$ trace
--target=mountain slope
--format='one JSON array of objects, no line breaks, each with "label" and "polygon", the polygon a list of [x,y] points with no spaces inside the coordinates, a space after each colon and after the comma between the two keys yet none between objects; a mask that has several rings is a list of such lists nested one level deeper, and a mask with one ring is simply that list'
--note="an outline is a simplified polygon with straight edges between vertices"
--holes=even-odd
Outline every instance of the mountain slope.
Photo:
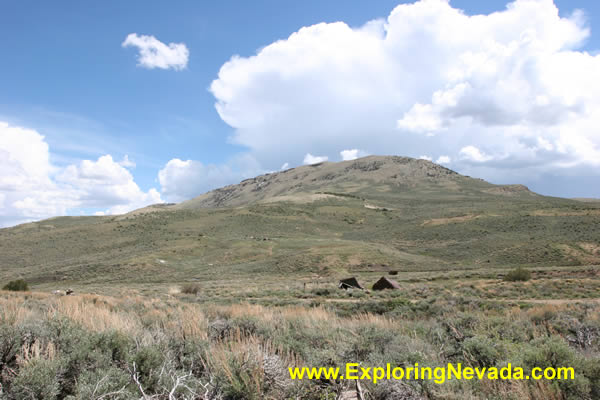
[{"label": "mountain slope", "polygon": [[58,283],[93,286],[151,284],[194,280],[253,279],[262,276],[340,275],[360,271],[378,271],[392,268],[412,271],[507,267],[517,265],[535,266],[600,264],[600,204],[540,196],[519,185],[499,186],[461,175],[427,161],[398,157],[368,157],[358,160],[314,165],[266,175],[213,191],[181,204],[152,206],[120,216],[88,217],[61,217],[0,230],[0,280],[23,278],[36,285],[52,287]]},{"label": "mountain slope", "polygon": [[294,199],[298,201],[313,198],[315,193],[340,193],[392,202],[405,198],[411,198],[421,195],[469,196],[486,193],[497,194],[522,194],[533,195],[526,187],[517,185],[505,186],[496,186],[481,180],[464,176],[437,164],[424,160],[393,156],[371,156],[354,160],[335,163],[327,162],[290,169],[285,171],[268,174],[245,180],[240,183],[217,189],[180,204],[175,208],[186,209],[239,206],[260,202],[272,202],[283,198],[285,200]]}]

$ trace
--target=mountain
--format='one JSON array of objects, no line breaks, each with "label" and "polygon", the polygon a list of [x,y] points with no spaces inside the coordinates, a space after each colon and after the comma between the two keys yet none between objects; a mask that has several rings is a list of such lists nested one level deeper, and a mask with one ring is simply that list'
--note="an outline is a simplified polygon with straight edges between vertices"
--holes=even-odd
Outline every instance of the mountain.
[{"label": "mountain", "polygon": [[370,156],[354,160],[334,163],[326,162],[289,169],[285,171],[268,174],[245,180],[238,184],[217,189],[180,204],[176,209],[188,209],[241,206],[259,202],[268,202],[285,201],[302,202],[320,198],[324,195],[337,193],[393,203],[404,198],[414,198],[420,196],[470,196],[487,193],[504,195],[535,195],[524,186],[518,185],[499,186],[490,184],[484,181],[464,176],[444,167],[425,160],[393,156]]},{"label": "mountain", "polygon": [[58,284],[91,287],[151,285],[194,280],[255,279],[262,277],[324,276],[393,269],[417,271],[512,267],[516,265],[539,266],[600,264],[600,204],[538,195],[521,185],[494,185],[479,179],[468,177],[431,162],[403,157],[371,156],[351,161],[310,165],[260,176],[209,192],[180,204],[150,206],[124,215],[95,217],[60,217],[0,230],[0,280],[23,278],[40,287],[53,287]]}]

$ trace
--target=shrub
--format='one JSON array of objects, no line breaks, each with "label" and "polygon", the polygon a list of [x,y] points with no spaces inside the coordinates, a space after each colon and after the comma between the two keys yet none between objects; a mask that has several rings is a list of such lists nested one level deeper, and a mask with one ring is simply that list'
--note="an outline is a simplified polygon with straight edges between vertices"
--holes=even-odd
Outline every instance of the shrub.
[{"label": "shrub", "polygon": [[155,345],[151,345],[140,349],[135,355],[133,360],[135,363],[141,382],[149,391],[153,391],[157,389],[159,384],[159,375],[161,367],[165,361],[165,355],[162,349]]},{"label": "shrub", "polygon": [[590,359],[586,360],[586,364],[584,368],[585,373],[589,380],[591,385],[590,392],[592,398],[600,398],[600,360],[596,359]]},{"label": "shrub", "polygon": [[69,400],[109,399],[116,400],[125,400],[134,398],[134,396],[126,389],[131,379],[129,375],[124,370],[112,367],[112,368],[94,370],[94,369],[84,371],[78,379],[75,394],[66,398]]},{"label": "shrub", "polygon": [[559,388],[561,398],[570,400],[592,398],[589,396],[592,389],[590,381],[586,375],[591,374],[592,371],[586,370],[584,361],[574,349],[570,348],[566,342],[561,338],[557,336],[547,338],[539,338],[533,341],[526,347],[521,355],[521,363],[527,373],[531,374],[532,369],[537,367],[543,370],[548,367],[558,368],[565,367],[572,367],[575,371],[575,379],[558,380],[552,381],[553,387]]},{"label": "shrub", "polygon": [[132,342],[131,338],[120,332],[116,331],[110,331],[108,332],[103,332],[96,335],[92,343],[93,351],[96,351],[105,353],[110,361],[118,365],[122,365],[128,361],[127,359],[131,346]]},{"label": "shrub", "polygon": [[367,297],[367,295],[364,291],[360,290],[357,290],[353,291],[349,291],[348,294],[349,297],[358,298],[363,298]]},{"label": "shrub", "polygon": [[373,396],[375,400],[396,399],[419,399],[424,398],[419,395],[419,391],[414,387],[417,384],[413,382],[407,382],[388,380],[384,380],[373,388]]},{"label": "shrub", "polygon": [[548,305],[541,307],[536,307],[532,309],[528,312],[532,322],[536,324],[544,323],[553,319],[557,316],[556,308]]},{"label": "shrub", "polygon": [[200,285],[196,284],[185,284],[187,285],[183,285],[181,291],[183,292],[181,293],[197,295],[200,291],[201,289]]},{"label": "shrub", "polygon": [[389,351],[389,347],[396,337],[393,331],[373,325],[359,326],[356,332],[357,336],[350,341],[348,349],[344,357],[347,362],[365,362],[373,353],[384,354],[390,356]]},{"label": "shrub", "polygon": [[11,385],[11,391],[14,399],[37,399],[52,400],[56,399],[59,393],[59,382],[57,377],[59,364],[56,360],[35,359],[30,361],[19,369],[18,373]]},{"label": "shrub", "polygon": [[527,281],[531,279],[531,272],[525,268],[519,267],[508,272],[504,277],[504,281],[514,282],[517,281]]},{"label": "shrub", "polygon": [[27,282],[22,279],[18,279],[20,280],[16,280],[8,282],[3,288],[3,290],[14,291],[28,291],[29,289]]},{"label": "shrub", "polygon": [[476,336],[466,339],[462,344],[464,356],[476,366],[481,367],[493,367],[503,358],[504,353],[497,341],[481,336]]},{"label": "shrub", "polygon": [[241,341],[229,341],[213,348],[206,362],[209,369],[208,373],[222,391],[224,399],[239,400],[249,400],[289,398],[285,395],[291,384],[287,372],[291,364],[285,357],[277,355],[278,350],[268,343],[263,343],[252,337]]},{"label": "shrub", "polygon": [[332,291],[328,288],[316,288],[311,290],[312,293],[317,296],[328,296],[332,294]]},{"label": "shrub", "polygon": [[12,367],[15,362],[18,351],[21,346],[21,336],[19,331],[17,328],[6,325],[0,325],[0,365]]}]

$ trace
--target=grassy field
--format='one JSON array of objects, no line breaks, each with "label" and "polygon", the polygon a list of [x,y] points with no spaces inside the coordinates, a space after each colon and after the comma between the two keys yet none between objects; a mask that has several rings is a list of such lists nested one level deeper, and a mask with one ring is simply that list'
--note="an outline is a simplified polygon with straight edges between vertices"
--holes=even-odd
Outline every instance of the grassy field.
[{"label": "grassy field", "polygon": [[[403,290],[372,293],[315,288],[306,291],[269,291],[268,298],[248,298],[257,305],[238,301],[239,292],[201,289],[196,295],[179,293],[176,287],[160,298],[126,293],[116,296],[85,295],[58,296],[42,293],[0,293],[0,349],[3,394],[15,399],[140,399],[334,399],[353,386],[353,382],[340,380],[294,381],[289,379],[288,368],[295,366],[343,366],[347,361],[373,367],[389,364],[397,366],[442,366],[450,362],[476,367],[506,366],[509,362],[523,368],[528,373],[536,366],[573,367],[577,373],[574,381],[526,381],[452,380],[440,385],[428,380],[362,382],[363,394],[367,399],[595,399],[600,395],[600,315],[597,300],[510,300],[517,293],[527,294],[529,286],[557,288],[540,278],[526,283],[496,283],[495,289],[505,297],[481,296],[480,286],[491,285],[487,279],[461,283],[456,278],[440,277],[448,282],[431,286],[416,282],[403,282]],[[567,284],[563,296],[570,296],[574,289]],[[565,281],[555,274],[556,282]]]},{"label": "grassy field", "polygon": [[[178,205],[155,206],[119,216],[89,217],[61,217],[0,230],[0,281],[23,279],[29,283],[31,293],[0,293],[0,399],[341,399],[354,383],[341,380],[291,381],[286,371],[289,366],[342,366],[349,361],[364,365],[441,366],[451,362],[477,367],[519,365],[528,371],[537,366],[572,366],[576,371],[575,381],[450,381],[440,385],[428,380],[363,383],[364,399],[600,399],[600,203],[539,196],[518,185],[498,186],[459,174],[425,161],[394,157],[370,157],[351,162],[319,164],[255,178]],[[368,289],[383,275],[395,280],[401,288],[382,292],[337,289],[338,279],[354,276]],[[532,273],[528,281],[508,281],[504,278],[518,266]],[[54,296],[52,290],[74,288],[75,296]]]}]

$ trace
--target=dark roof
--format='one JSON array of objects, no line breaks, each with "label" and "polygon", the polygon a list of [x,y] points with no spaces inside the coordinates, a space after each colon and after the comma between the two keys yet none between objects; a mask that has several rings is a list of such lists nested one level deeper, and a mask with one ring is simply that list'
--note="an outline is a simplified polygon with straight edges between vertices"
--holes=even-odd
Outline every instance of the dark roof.
[{"label": "dark roof", "polygon": [[354,288],[363,289],[363,287],[354,276],[349,278],[343,279],[339,281],[339,288],[347,289],[350,288]]},{"label": "dark roof", "polygon": [[373,286],[373,290],[394,289],[399,289],[400,287],[398,283],[397,282],[386,277],[381,277]]}]

